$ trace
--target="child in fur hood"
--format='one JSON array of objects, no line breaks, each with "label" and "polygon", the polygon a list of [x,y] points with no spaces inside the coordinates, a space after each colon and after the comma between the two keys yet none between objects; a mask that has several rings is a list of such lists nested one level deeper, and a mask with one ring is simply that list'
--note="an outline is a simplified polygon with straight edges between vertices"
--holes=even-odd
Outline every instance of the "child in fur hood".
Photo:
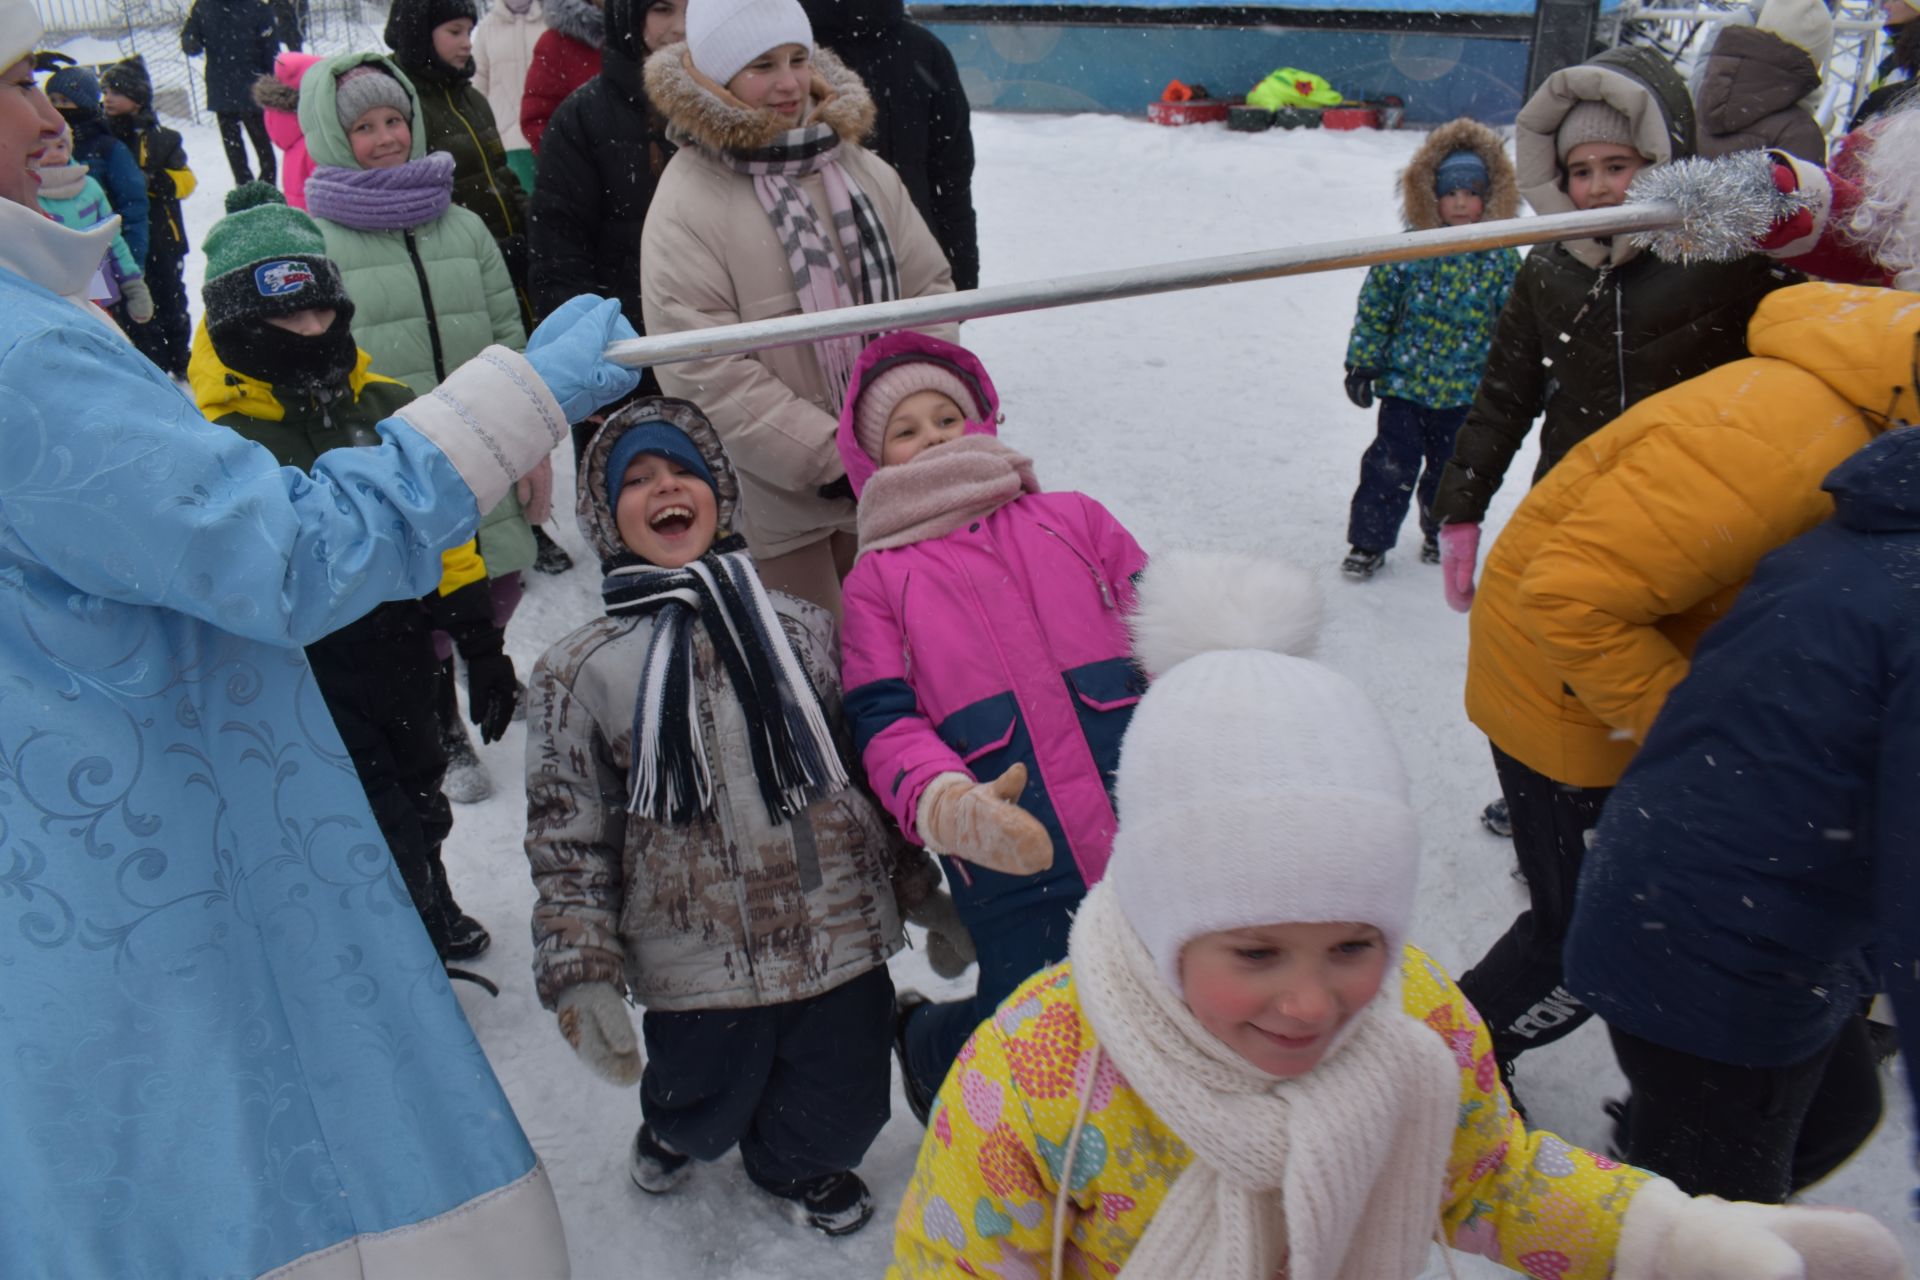
[{"label": "child in fur hood", "polygon": [[[551,646],[529,679],[526,848],[538,897],[533,914],[537,991],[569,1042],[593,1071],[618,1084],[640,1083],[642,1122],[631,1149],[629,1176],[647,1193],[666,1193],[688,1175],[691,1160],[715,1161],[737,1144],[749,1179],[829,1236],[858,1230],[874,1211],[865,1184],[852,1172],[889,1116],[892,987],[884,962],[902,945],[901,910],[936,933],[936,966],[957,973],[970,958],[930,861],[898,840],[870,796],[848,781],[831,617],[818,607],[764,588],[736,532],[739,484],[711,423],[689,402],[643,397],[611,416],[580,459],[578,512],[583,532],[609,571],[602,588],[607,613]],[[644,1005],[645,1070],[625,1000]]]},{"label": "child in fur hood", "polygon": [[1033,977],[976,1031],[944,1085],[896,1224],[894,1279],[969,1275],[1199,1277],[1215,1280],[1410,1280],[1424,1271],[1436,1240],[1534,1277],[1591,1280],[1898,1280],[1906,1265],[1892,1233],[1866,1215],[1689,1198],[1671,1183],[1524,1127],[1501,1085],[1486,1028],[1442,967],[1409,942],[1420,846],[1406,775],[1386,723],[1357,686],[1296,652],[1311,642],[1319,607],[1305,575],[1260,560],[1175,554],[1158,557],[1143,577],[1133,622],[1140,664],[1155,677],[1130,724],[1115,786],[1121,818],[1109,870],[1075,917],[1068,961]]},{"label": "child in fur hood", "polygon": [[[1439,563],[1438,522],[1430,512],[1441,475],[1479,383],[1498,318],[1521,262],[1515,249],[1507,248],[1373,266],[1363,283],[1346,359],[1346,392],[1356,407],[1364,410],[1381,399],[1376,438],[1361,459],[1360,479],[1351,504],[1344,574],[1359,581],[1370,578],[1396,543],[1410,500],[1417,491],[1424,563]],[[1431,132],[1401,177],[1404,222],[1411,231],[1514,218],[1520,205],[1513,167],[1496,132],[1464,117]]]},{"label": "child in fur hood", "polygon": [[972,935],[981,963],[974,996],[935,1006],[916,993],[902,994],[895,1037],[909,1104],[921,1119],[967,1035],[1018,982],[1064,955],[1071,913],[1105,871],[1114,824],[1109,792],[1121,736],[1146,682],[1130,661],[1124,618],[1145,555],[1127,531],[1096,501],[1080,493],[1041,493],[1029,460],[997,439],[998,397],[979,360],[960,347],[920,334],[899,332],[870,344],[855,364],[837,435],[840,453],[858,503],[859,558],[846,584],[843,665],[850,717],[870,782],[908,837],[944,856],[958,912]]}]

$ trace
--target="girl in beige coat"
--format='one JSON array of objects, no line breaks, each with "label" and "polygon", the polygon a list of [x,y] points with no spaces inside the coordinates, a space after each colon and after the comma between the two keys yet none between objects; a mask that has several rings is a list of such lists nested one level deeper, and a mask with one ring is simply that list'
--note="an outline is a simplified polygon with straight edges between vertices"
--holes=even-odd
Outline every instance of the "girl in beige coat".
[{"label": "girl in beige coat", "polygon": [[[646,331],[652,335],[952,291],[950,268],[895,171],[859,145],[875,119],[873,102],[859,79],[828,52],[813,49],[811,27],[798,0],[700,0],[687,9],[687,40],[657,52],[646,64],[646,88],[681,147],[663,174],[642,234],[641,285]],[[659,367],[664,391],[692,400],[709,413],[740,473],[746,536],[767,585],[839,612],[840,580],[852,566],[856,517],[834,439],[848,375],[862,342],[849,338]]]}]

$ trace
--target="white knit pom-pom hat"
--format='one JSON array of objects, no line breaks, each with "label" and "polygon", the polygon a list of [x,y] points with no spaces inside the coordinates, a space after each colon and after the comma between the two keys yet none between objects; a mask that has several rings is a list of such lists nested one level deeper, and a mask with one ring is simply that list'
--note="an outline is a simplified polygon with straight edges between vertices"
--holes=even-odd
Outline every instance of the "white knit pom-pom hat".
[{"label": "white knit pom-pom hat", "polygon": [[685,15],[686,42],[694,67],[723,87],[743,68],[764,53],[787,44],[798,44],[812,52],[814,41],[811,23],[798,0],[690,0]]},{"label": "white knit pom-pom hat", "polygon": [[1106,876],[1124,913],[1172,991],[1183,993],[1178,964],[1185,943],[1205,933],[1282,923],[1364,923],[1379,928],[1396,956],[1412,921],[1420,846],[1404,768],[1388,726],[1364,693],[1347,678],[1303,656],[1317,630],[1320,600],[1312,579],[1293,567],[1248,556],[1169,552],[1155,556],[1140,581],[1133,625],[1136,658],[1154,679],[1123,739],[1115,789],[1118,828]]}]

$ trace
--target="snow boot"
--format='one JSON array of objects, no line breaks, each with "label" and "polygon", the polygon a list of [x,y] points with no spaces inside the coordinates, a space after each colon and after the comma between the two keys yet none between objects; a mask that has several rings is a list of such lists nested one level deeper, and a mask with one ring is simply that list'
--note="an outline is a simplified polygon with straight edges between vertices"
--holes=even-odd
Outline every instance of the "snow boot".
[{"label": "snow boot", "polygon": [[464,726],[455,724],[442,742],[448,758],[448,767],[442,782],[442,790],[449,800],[461,804],[474,804],[490,798],[493,793],[493,784],[484,763],[479,759]]},{"label": "snow boot", "polygon": [[490,934],[480,923],[467,914],[456,909],[447,927],[446,942],[440,949],[442,962],[475,960],[489,949],[491,941]]},{"label": "snow boot", "polygon": [[858,1176],[851,1172],[836,1172],[822,1175],[800,1184],[789,1191],[770,1191],[788,1203],[790,1213],[799,1221],[830,1237],[844,1236],[859,1231],[872,1218],[875,1206],[868,1188]]},{"label": "snow boot", "polygon": [[531,526],[537,550],[533,568],[544,574],[555,575],[566,573],[573,568],[574,562],[568,553],[563,549],[539,526]]},{"label": "snow boot", "polygon": [[1503,796],[1486,805],[1480,816],[1481,823],[1490,833],[1503,838],[1512,838],[1512,826],[1507,801]]},{"label": "snow boot", "polygon": [[905,1034],[908,1021],[914,1009],[931,1003],[929,998],[914,990],[903,990],[896,995],[894,1003],[893,1046],[895,1056],[901,1070],[903,1094],[911,1113],[922,1126],[926,1126],[935,1097],[917,1083],[910,1069]]},{"label": "snow boot", "polygon": [[1441,551],[1436,534],[1426,534],[1423,540],[1419,558],[1422,563],[1431,564],[1441,564]]},{"label": "snow boot", "polygon": [[1384,553],[1354,546],[1342,562],[1341,571],[1348,578],[1357,581],[1367,581],[1382,567],[1384,560]]},{"label": "snow boot", "polygon": [[644,1122],[636,1133],[629,1157],[629,1175],[635,1186],[652,1196],[664,1194],[679,1185],[691,1172],[692,1158],[671,1148],[661,1141]]}]

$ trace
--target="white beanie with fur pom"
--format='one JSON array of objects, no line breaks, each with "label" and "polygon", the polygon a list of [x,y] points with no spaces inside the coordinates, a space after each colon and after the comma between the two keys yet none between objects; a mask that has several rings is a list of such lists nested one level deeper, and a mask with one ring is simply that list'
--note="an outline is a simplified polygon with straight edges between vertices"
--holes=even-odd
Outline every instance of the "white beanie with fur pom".
[{"label": "white beanie with fur pom", "polygon": [[1380,929],[1396,955],[1411,922],[1419,862],[1417,826],[1399,753],[1383,719],[1363,692],[1345,677],[1303,656],[1317,633],[1321,605],[1314,582],[1297,568],[1249,556],[1171,552],[1156,555],[1140,580],[1133,626],[1136,659],[1154,678],[1123,739],[1115,789],[1118,829],[1107,875],[1119,904],[1173,992],[1182,992],[1178,962],[1185,943],[1204,933],[1278,923],[1367,923]]}]

